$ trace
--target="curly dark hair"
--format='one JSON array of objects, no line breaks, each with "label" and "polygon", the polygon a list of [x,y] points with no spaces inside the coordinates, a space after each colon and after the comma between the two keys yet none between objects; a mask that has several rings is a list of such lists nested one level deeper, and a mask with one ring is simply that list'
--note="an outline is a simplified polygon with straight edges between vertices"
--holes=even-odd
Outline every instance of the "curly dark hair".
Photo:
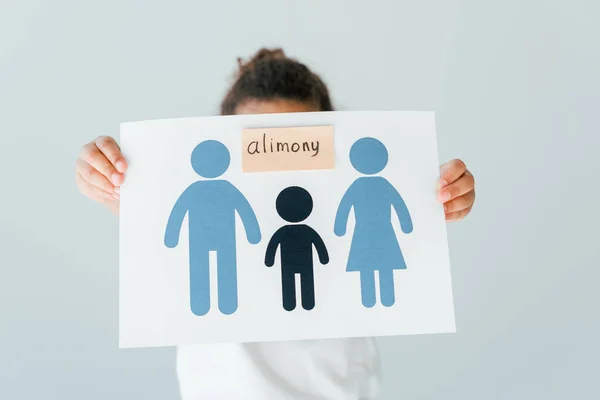
[{"label": "curly dark hair", "polygon": [[286,56],[282,49],[270,49],[262,48],[249,61],[245,62],[240,58],[238,58],[239,69],[234,82],[228,91],[221,105],[221,115],[234,115],[237,107],[246,101],[254,99],[259,100],[265,100],[286,99],[313,103],[321,111],[333,111],[333,107],[327,87],[320,77],[303,64]]}]

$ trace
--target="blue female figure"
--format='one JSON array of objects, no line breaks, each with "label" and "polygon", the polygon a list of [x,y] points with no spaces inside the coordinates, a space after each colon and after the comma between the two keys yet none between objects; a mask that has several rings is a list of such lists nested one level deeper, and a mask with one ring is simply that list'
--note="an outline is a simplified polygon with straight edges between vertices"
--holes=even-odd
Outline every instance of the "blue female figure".
[{"label": "blue female figure", "polygon": [[391,212],[393,208],[400,222],[402,231],[407,234],[413,231],[412,221],[405,203],[399,193],[385,178],[373,175],[382,171],[388,163],[388,153],[384,144],[375,138],[362,138],[355,142],[350,151],[350,160],[353,167],[359,172],[366,175],[355,180],[343,196],[336,214],[334,233],[338,236],[345,236],[349,213],[353,207],[355,218],[355,228],[347,265],[347,271],[360,271],[362,302],[365,307],[373,307],[376,302],[375,271],[379,271],[381,302],[386,307],[392,306],[395,301],[393,270],[407,268],[391,222]]}]

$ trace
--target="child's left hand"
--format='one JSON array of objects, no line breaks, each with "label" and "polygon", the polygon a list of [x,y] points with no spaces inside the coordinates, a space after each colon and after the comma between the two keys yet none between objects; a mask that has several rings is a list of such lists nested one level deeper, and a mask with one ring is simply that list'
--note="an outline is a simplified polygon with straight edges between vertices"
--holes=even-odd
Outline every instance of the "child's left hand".
[{"label": "child's left hand", "polygon": [[464,162],[460,160],[456,159],[443,164],[440,168],[440,178],[437,185],[437,195],[438,199],[444,206],[446,221],[456,221],[461,220],[466,217],[472,209],[475,199],[475,183],[473,175],[469,172]]}]

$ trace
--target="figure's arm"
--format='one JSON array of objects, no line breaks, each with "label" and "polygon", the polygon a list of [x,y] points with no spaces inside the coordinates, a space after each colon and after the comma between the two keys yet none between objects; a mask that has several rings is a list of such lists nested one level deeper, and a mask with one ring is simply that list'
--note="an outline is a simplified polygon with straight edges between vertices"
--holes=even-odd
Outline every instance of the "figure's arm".
[{"label": "figure's arm", "polygon": [[411,217],[407,207],[403,199],[396,189],[388,182],[388,186],[391,193],[392,205],[395,211],[400,223],[401,228],[404,233],[411,233],[413,229],[413,225]]},{"label": "figure's arm", "polygon": [[352,184],[346,192],[342,198],[337,210],[336,215],[334,227],[334,232],[337,236],[341,236],[345,235],[347,226],[348,217],[352,207],[352,200],[351,200],[354,184]]},{"label": "figure's arm", "polygon": [[312,240],[318,254],[320,262],[324,265],[329,263],[329,257],[327,249],[322,239],[319,234],[315,231],[313,229],[313,236]]},{"label": "figure's arm", "polygon": [[278,248],[280,244],[280,230],[278,230],[273,236],[269,242],[267,248],[265,256],[265,264],[267,267],[271,267],[274,265],[276,253]]},{"label": "figure's arm", "polygon": [[232,185],[232,188],[234,193],[232,196],[235,200],[234,205],[243,223],[248,241],[252,244],[256,244],[260,242],[261,236],[259,225],[255,213],[247,200],[239,190]]},{"label": "figure's arm", "polygon": [[190,188],[188,188],[181,195],[176,202],[169,216],[165,233],[164,242],[166,247],[173,248],[177,246],[183,220],[189,209],[188,202],[189,192]]}]

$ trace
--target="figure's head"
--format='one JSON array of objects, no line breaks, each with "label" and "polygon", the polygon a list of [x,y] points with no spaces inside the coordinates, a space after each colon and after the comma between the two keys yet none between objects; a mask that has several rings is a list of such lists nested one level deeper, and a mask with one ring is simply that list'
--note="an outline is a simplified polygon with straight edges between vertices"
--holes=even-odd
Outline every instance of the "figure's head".
[{"label": "figure's head", "polygon": [[371,175],[381,172],[387,164],[388,160],[388,153],[384,144],[375,138],[366,137],[358,140],[352,145],[350,152],[350,162],[357,171],[367,175]]},{"label": "figure's head", "polygon": [[191,161],[194,171],[199,175],[205,178],[216,178],[223,174],[228,168],[230,164],[230,155],[228,149],[221,142],[214,140],[206,140],[197,145],[192,152]]},{"label": "figure's head", "polygon": [[247,63],[238,58],[239,68],[235,80],[221,103],[221,115],[254,114],[300,112],[333,111],[333,109],[328,90],[322,79],[303,64],[293,59],[287,57],[281,49],[260,49]]},{"label": "figure's head", "polygon": [[289,187],[280,192],[276,200],[276,208],[279,215],[286,221],[294,223],[303,221],[311,214],[313,207],[313,201],[311,196],[308,191],[300,187],[292,186],[294,187]]}]

